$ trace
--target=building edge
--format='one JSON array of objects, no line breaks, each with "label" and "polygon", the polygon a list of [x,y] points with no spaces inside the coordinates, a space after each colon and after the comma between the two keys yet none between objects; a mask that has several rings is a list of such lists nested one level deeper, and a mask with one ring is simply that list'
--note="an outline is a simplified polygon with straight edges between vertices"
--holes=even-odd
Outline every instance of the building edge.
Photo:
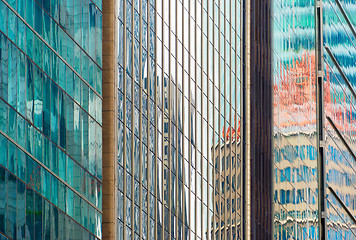
[{"label": "building edge", "polygon": [[103,194],[102,199],[103,203],[102,236],[102,240],[112,240],[117,238],[117,205],[118,203],[117,194],[117,142],[117,85],[116,76],[117,50],[116,46],[117,32],[115,31],[117,22],[117,5],[116,0],[105,0],[102,7],[103,11],[103,16],[102,27],[103,31],[102,40],[103,72],[102,77],[103,93],[103,105],[102,109],[103,129],[102,139],[103,151]]}]

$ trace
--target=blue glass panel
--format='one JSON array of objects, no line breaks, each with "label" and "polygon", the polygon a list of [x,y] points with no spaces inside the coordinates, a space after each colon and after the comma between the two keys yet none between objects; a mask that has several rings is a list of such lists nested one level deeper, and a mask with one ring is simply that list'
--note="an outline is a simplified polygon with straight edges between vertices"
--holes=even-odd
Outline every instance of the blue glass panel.
[{"label": "blue glass panel", "polygon": [[30,122],[33,122],[33,118],[34,102],[34,91],[33,86],[34,88],[33,73],[33,65],[29,59],[27,59],[27,69],[26,86],[27,84],[26,93],[26,107],[27,105],[26,114],[26,118],[30,120]]},{"label": "blue glass panel", "polygon": [[0,4],[0,17],[2,20],[0,24],[0,29],[3,33],[7,34],[8,24],[8,9],[4,2],[1,1]]},{"label": "blue glass panel", "polygon": [[9,42],[6,37],[2,34],[0,36],[1,37],[0,42],[1,46],[0,51],[0,60],[1,64],[0,69],[0,95],[3,99],[7,100],[8,92],[8,69],[9,49]]},{"label": "blue glass panel", "polygon": [[62,90],[59,90],[59,104],[58,102],[59,108],[58,112],[59,118],[59,141],[58,141],[61,148],[66,149],[66,120],[65,103],[65,99],[66,95],[64,94]]},{"label": "blue glass panel", "polygon": [[0,130],[4,132],[4,133],[8,133],[8,111],[9,107],[8,106],[4,101],[0,100]]},{"label": "blue glass panel", "polygon": [[50,116],[51,110],[51,80],[47,77],[46,76],[43,80],[43,104],[44,102],[43,109],[43,132],[46,136],[50,136],[51,120],[51,114]]},{"label": "blue glass panel", "polygon": [[23,115],[25,115],[26,104],[26,83],[25,85],[26,77],[26,58],[23,54],[19,54],[19,58],[17,59],[18,63],[17,68],[18,66],[17,73],[17,88],[18,86],[17,93],[17,111]]},{"label": "blue glass panel", "polygon": [[[51,38],[50,42],[49,42],[52,48],[53,48],[55,52],[58,52],[58,34],[59,28],[56,22],[52,20],[51,23]],[[51,67],[53,68],[57,68],[57,65],[53,66]],[[57,56],[54,58],[58,59]]]},{"label": "blue glass panel", "polygon": [[50,168],[51,166],[50,167],[51,161],[51,149],[52,143],[46,138],[44,138],[42,150],[44,152],[42,153],[43,159],[42,161],[46,167]]},{"label": "blue glass panel", "polygon": [[67,144],[66,148],[69,155],[72,155],[73,151],[74,153],[74,148],[73,144],[74,138],[73,134],[74,126],[74,108],[72,99],[66,98],[66,146]]},{"label": "blue glass panel", "polygon": [[43,239],[43,233],[42,229],[45,222],[46,221],[43,221],[44,210],[43,203],[43,198],[37,193],[35,193],[35,235],[36,239]]},{"label": "blue glass panel", "polygon": [[19,177],[22,181],[26,181],[25,175],[26,173],[26,155],[23,151],[18,148],[17,149],[17,174],[16,172],[17,177]]},{"label": "blue glass panel", "polygon": [[53,81],[57,83],[58,83],[58,72],[59,68],[58,67],[58,63],[59,59],[56,54],[52,54],[52,62],[51,60],[52,72],[51,70],[52,75],[50,75]]},{"label": "blue glass panel", "polygon": [[73,191],[69,189],[67,189],[67,193],[66,198],[67,199],[66,204],[66,212],[69,216],[74,217],[74,211],[73,213],[74,209],[73,203],[74,205],[74,200]]},{"label": "blue glass panel", "polygon": [[50,199],[51,197],[51,179],[52,175],[47,171],[41,168],[39,165],[35,164],[36,167],[41,169],[41,184],[42,188],[39,188],[39,192],[47,199]]},{"label": "blue glass panel", "polygon": [[59,177],[65,181],[66,181],[66,156],[64,152],[59,150],[58,153],[59,151],[58,160],[58,173]]},{"label": "blue glass panel", "polygon": [[51,113],[51,140],[55,143],[57,144],[58,140],[58,98],[58,88],[56,84],[52,81],[51,82],[51,107],[50,105]]},{"label": "blue glass panel", "polygon": [[9,52],[8,73],[8,102],[12,107],[16,108],[17,102],[17,69],[18,57],[19,53],[17,48],[12,44],[10,44]]},{"label": "blue glass panel", "polygon": [[58,10],[59,12],[58,5],[58,0],[51,0],[51,14],[56,21],[58,22]]},{"label": "blue glass panel", "polygon": [[42,78],[42,72],[36,67],[35,71],[34,72],[34,125],[42,131],[43,109],[42,92],[43,83]]},{"label": "blue glass panel", "polygon": [[0,191],[0,232],[5,233],[6,225],[6,220],[7,202],[7,185],[5,180],[7,180],[6,177],[6,170],[2,167],[0,165],[0,189],[1,187],[2,191]]},{"label": "blue glass panel", "polygon": [[34,21],[35,19],[34,30],[40,35],[42,35],[42,22],[43,24],[42,12],[43,12],[40,5],[35,2],[34,3]]},{"label": "blue glass panel", "polygon": [[[34,37],[35,37],[33,31],[28,28],[26,28],[26,51],[25,51],[30,59],[33,59],[33,53]],[[33,0],[29,0],[31,1]]]},{"label": "blue glass panel", "polygon": [[59,174],[58,169],[59,171],[58,164],[58,150],[57,146],[53,143],[51,143],[51,170],[57,175]]},{"label": "blue glass panel", "polygon": [[8,30],[8,35],[11,40],[17,44],[17,25],[18,19],[14,12],[13,13],[10,9],[8,12],[8,25],[9,23]]},{"label": "blue glass panel", "polygon": [[17,200],[16,204],[17,210],[17,217],[16,215],[17,221],[16,231],[17,233],[17,239],[25,239],[26,227],[26,204],[25,206],[26,200],[26,187],[24,183],[20,181],[17,181]]},{"label": "blue glass panel", "polygon": [[59,182],[57,178],[52,175],[51,176],[51,197],[50,199],[52,203],[56,206],[58,206],[58,184]]},{"label": "blue glass panel", "polygon": [[16,221],[17,223],[16,216],[16,178],[15,176],[11,174],[7,174],[7,179],[5,180],[7,183],[7,213],[6,234],[11,238],[16,239]]},{"label": "blue glass panel", "polygon": [[58,197],[59,195],[58,201],[58,205],[59,209],[60,209],[65,212],[66,210],[66,186],[61,182],[59,182],[58,185]]},{"label": "blue glass panel", "polygon": [[17,152],[16,147],[13,143],[9,141],[8,150],[8,162],[7,167],[11,173],[12,172],[14,175],[17,171]]},{"label": "blue glass panel", "polygon": [[26,236],[29,236],[30,239],[35,239],[35,216],[35,206],[34,191],[30,188],[26,188],[26,225],[28,229],[28,231],[26,228]]}]

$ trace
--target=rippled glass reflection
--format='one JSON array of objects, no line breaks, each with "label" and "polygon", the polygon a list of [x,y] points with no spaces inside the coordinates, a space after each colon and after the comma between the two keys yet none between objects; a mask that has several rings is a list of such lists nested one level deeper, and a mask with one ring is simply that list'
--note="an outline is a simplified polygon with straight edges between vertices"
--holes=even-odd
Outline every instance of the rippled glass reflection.
[{"label": "rippled glass reflection", "polygon": [[273,73],[274,83],[274,176],[275,183],[274,188],[274,239],[318,239],[318,222],[317,170],[316,131],[316,104],[314,36],[314,1],[306,0],[294,2],[279,0],[273,2],[273,31],[274,69]]}]

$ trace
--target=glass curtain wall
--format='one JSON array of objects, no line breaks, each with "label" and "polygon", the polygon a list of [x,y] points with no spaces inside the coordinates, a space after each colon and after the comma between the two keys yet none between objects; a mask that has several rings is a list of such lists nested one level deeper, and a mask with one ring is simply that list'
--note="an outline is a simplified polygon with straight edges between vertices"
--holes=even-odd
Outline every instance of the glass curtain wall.
[{"label": "glass curtain wall", "polygon": [[240,114],[240,1],[203,1],[119,0],[118,35],[118,156],[118,239],[239,239],[240,233]]},{"label": "glass curtain wall", "polygon": [[58,0],[47,1],[23,0],[0,0],[0,178],[0,239],[101,239],[102,202],[101,197],[102,180],[101,143],[102,128],[101,109],[102,98],[101,93],[101,1],[79,0],[72,1]]},{"label": "glass curtain wall", "polygon": [[273,7],[273,74],[273,99],[274,122],[273,128],[274,174],[274,239],[318,239],[318,204],[317,181],[317,157],[316,106],[315,55],[314,0],[303,0],[297,1],[285,0],[272,1]]},{"label": "glass curtain wall", "polygon": [[356,238],[356,222],[355,218],[356,210],[356,183],[355,179],[356,173],[356,159],[355,155],[356,149],[355,141],[356,127],[355,115],[356,97],[355,91],[356,87],[355,64],[356,42],[355,25],[356,1],[334,0],[325,0],[323,4],[324,20],[323,30],[324,36],[324,81],[325,127],[326,145],[325,154],[326,158],[327,194],[326,198],[327,204],[327,222],[328,230],[327,235],[329,239],[352,239]]},{"label": "glass curtain wall", "polygon": [[[316,151],[315,122],[315,85],[314,36],[314,28],[313,1],[301,1],[297,2],[283,1],[276,1],[274,9],[274,73],[275,149],[275,237],[282,239],[301,236],[316,239],[318,235],[316,227],[317,213]],[[356,187],[355,180],[356,167],[355,142],[355,118],[354,114],[356,99],[355,89],[356,85],[355,72],[355,62],[356,40],[355,25],[356,1],[326,0],[322,2],[323,15],[324,77],[323,87],[325,124],[324,128],[325,138],[324,151],[325,155],[327,220],[327,238],[332,239],[354,239],[356,235],[355,204]]]}]

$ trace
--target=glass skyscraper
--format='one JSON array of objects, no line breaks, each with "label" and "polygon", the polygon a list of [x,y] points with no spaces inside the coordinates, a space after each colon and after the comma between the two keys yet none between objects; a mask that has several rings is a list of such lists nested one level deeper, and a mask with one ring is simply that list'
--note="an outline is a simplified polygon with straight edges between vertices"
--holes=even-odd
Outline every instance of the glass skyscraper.
[{"label": "glass skyscraper", "polygon": [[356,33],[356,0],[112,0],[0,0],[0,239],[116,239],[120,240],[153,239],[205,239],[209,240],[252,239],[356,239],[356,161],[355,129],[356,84],[355,65]]},{"label": "glass skyscraper", "polygon": [[240,239],[241,208],[240,145],[240,91],[241,67],[240,44],[241,40],[240,1],[182,1],[178,0],[162,1],[141,1],[119,0],[118,5],[118,60],[118,180],[118,239]]},{"label": "glass skyscraper", "polygon": [[0,0],[0,183],[0,239],[101,239],[102,203],[102,116],[101,112],[102,98],[102,23],[101,0],[92,1],[88,0],[79,1],[59,0],[44,1],[28,0]]},{"label": "glass skyscraper", "polygon": [[355,159],[354,129],[355,125],[355,59],[355,24],[354,17],[356,2],[340,0],[310,1],[286,1],[280,0],[274,2],[274,27],[273,32],[274,68],[274,170],[275,185],[274,190],[274,238],[279,239],[356,239],[355,200]]}]

